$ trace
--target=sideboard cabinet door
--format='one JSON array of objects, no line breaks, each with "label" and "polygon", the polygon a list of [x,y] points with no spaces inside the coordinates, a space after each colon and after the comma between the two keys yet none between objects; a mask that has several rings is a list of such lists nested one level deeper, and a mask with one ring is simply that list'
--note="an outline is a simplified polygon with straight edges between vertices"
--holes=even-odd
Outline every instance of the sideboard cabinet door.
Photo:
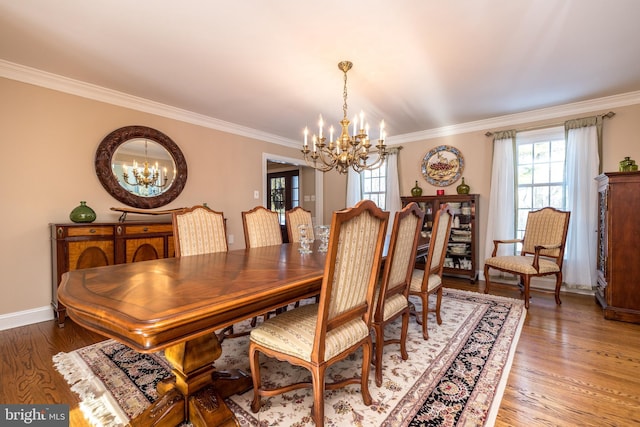
[{"label": "sideboard cabinet door", "polygon": [[52,251],[52,304],[59,326],[64,326],[66,311],[64,305],[57,300],[57,290],[63,274],[69,271],[102,266],[171,257],[175,256],[172,224],[164,222],[130,222],[132,223],[50,224]]},{"label": "sideboard cabinet door", "polygon": [[114,227],[110,225],[69,225],[52,224],[50,228],[52,235],[52,306],[60,324],[64,324],[65,314],[65,308],[57,299],[57,288],[64,273],[69,271],[115,264],[115,256]]}]

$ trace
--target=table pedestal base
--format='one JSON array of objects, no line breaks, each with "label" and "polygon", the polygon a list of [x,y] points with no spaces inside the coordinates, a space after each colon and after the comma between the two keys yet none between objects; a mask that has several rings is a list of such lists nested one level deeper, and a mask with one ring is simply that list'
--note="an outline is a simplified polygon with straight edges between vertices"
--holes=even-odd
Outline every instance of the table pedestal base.
[{"label": "table pedestal base", "polygon": [[223,399],[232,395],[246,391],[252,387],[251,377],[239,370],[216,372],[213,363],[221,354],[221,348],[215,333],[204,336],[165,349],[165,356],[172,366],[175,377],[158,385],[159,399],[129,423],[133,427],[142,427],[178,425],[184,421],[190,421],[195,427],[218,426],[226,427],[239,426],[234,415],[227,406]]}]

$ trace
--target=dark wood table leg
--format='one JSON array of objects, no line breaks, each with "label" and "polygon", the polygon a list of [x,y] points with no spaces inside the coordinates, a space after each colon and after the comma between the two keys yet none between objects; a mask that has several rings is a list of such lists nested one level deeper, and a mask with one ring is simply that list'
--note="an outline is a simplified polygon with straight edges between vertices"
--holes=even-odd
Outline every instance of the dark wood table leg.
[{"label": "dark wood table leg", "polygon": [[217,336],[212,333],[165,349],[165,356],[173,368],[173,373],[175,377],[158,385],[158,390],[161,395],[159,399],[131,422],[132,426],[141,427],[165,425],[177,425],[186,420],[190,421],[195,427],[216,426],[230,427],[239,425],[234,415],[227,406],[223,399],[229,396],[251,388],[251,377],[239,370],[217,372],[212,364],[220,357],[222,351]]}]

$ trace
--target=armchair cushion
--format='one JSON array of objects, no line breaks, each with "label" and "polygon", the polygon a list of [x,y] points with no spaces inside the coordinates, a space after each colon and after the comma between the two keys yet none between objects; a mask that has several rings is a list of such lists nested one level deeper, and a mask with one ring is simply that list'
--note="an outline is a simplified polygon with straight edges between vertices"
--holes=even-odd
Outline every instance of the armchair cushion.
[{"label": "armchair cushion", "polygon": [[[251,340],[262,346],[302,359],[310,363],[318,315],[318,304],[308,304],[279,314],[251,331]],[[364,321],[360,319],[354,319],[327,332],[326,336],[324,360],[328,360],[357,343],[369,334],[369,329]]]},{"label": "armchair cushion", "polygon": [[557,272],[561,269],[556,262],[547,259],[539,258],[539,270],[537,271],[533,266],[534,256],[498,256],[486,260],[485,265],[514,272],[514,274],[525,274],[532,275],[553,273]]}]

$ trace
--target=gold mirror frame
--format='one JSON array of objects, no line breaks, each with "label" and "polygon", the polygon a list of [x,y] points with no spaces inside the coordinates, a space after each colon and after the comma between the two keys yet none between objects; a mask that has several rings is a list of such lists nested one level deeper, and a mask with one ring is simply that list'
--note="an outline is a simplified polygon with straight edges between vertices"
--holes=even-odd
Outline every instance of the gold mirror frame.
[{"label": "gold mirror frame", "polygon": [[[102,140],[96,152],[95,163],[96,173],[102,185],[109,194],[116,199],[130,206],[143,209],[149,209],[164,206],[177,198],[185,186],[187,178],[187,165],[183,154],[173,140],[163,133],[155,129],[144,126],[126,126],[113,131]],[[167,190],[157,196],[145,197],[132,193],[123,188],[112,170],[113,156],[117,149],[127,141],[138,138],[147,139],[157,143],[167,150],[172,158],[176,168],[176,172],[173,182]]]}]

